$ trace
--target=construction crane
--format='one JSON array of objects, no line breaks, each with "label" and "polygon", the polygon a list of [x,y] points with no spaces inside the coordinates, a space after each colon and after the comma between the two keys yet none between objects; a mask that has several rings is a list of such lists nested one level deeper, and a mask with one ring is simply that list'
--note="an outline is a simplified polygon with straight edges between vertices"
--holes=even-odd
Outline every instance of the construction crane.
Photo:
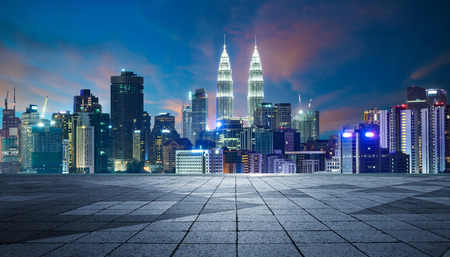
[{"label": "construction crane", "polygon": [[45,112],[46,110],[47,100],[48,102],[48,97],[47,95],[42,109],[41,119],[40,117],[40,121],[42,124],[42,120],[44,119]]}]

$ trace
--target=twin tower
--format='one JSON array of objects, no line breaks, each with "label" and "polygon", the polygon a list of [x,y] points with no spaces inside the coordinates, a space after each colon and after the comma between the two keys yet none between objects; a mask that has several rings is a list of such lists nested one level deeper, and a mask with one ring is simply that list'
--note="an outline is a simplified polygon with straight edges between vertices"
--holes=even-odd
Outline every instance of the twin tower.
[{"label": "twin tower", "polygon": [[[234,107],[233,84],[231,67],[228,55],[226,50],[225,37],[224,35],[224,47],[221,55],[218,72],[216,104],[216,119],[230,119],[234,117]],[[264,85],[261,62],[256,43],[256,35],[255,37],[255,44],[253,54],[251,60],[249,72],[247,104],[248,116],[249,121],[253,120],[253,114],[257,106],[264,101]]]}]

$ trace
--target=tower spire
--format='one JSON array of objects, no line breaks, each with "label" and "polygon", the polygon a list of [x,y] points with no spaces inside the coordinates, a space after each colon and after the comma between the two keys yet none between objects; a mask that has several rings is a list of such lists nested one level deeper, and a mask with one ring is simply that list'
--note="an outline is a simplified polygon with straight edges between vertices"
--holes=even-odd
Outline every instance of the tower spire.
[{"label": "tower spire", "polygon": [[15,99],[16,93],[16,87],[14,87],[14,96],[13,107],[15,112],[16,104],[16,97]]},{"label": "tower spire", "polygon": [[255,34],[255,50],[257,47],[257,39]]},{"label": "tower spire", "polygon": [[224,33],[224,50],[226,47],[226,35]]}]

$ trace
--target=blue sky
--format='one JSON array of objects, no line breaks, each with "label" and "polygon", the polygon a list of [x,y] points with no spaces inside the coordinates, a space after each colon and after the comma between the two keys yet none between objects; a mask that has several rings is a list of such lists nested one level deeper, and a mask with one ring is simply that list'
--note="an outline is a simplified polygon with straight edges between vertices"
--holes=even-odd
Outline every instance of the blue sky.
[{"label": "blue sky", "polygon": [[196,88],[205,88],[210,96],[210,126],[214,125],[217,68],[223,46],[223,35],[227,34],[227,47],[233,72],[236,115],[245,116],[248,73],[255,33],[258,37],[258,48],[262,61],[265,83],[266,102],[291,102],[294,110],[298,111],[298,94],[302,94],[302,99],[312,99],[312,107],[321,111],[321,131],[324,138],[337,131],[346,123],[362,121],[364,109],[375,107],[384,108],[404,102],[406,87],[412,85],[450,89],[450,18],[447,14],[450,4],[446,1],[198,1],[160,1],[2,1],[3,14],[0,19],[0,94],[2,98],[16,86],[18,111],[23,111],[28,104],[44,105],[45,96],[49,96],[46,118],[58,110],[72,110],[72,98],[83,88],[90,88],[100,99],[105,111],[109,112],[109,85],[111,75],[118,75],[123,67],[145,78],[144,88],[145,110],[154,116],[161,112],[170,112],[176,115],[178,125],[181,106],[188,93]]}]

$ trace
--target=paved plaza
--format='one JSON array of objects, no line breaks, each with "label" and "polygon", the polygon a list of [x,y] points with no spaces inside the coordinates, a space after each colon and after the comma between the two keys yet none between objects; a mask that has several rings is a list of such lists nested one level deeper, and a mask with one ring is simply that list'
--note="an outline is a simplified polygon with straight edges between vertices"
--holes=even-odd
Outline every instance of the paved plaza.
[{"label": "paved plaza", "polygon": [[0,177],[0,256],[283,256],[450,256],[450,176],[312,175],[272,176],[250,175],[185,176],[169,175],[8,175]]}]

